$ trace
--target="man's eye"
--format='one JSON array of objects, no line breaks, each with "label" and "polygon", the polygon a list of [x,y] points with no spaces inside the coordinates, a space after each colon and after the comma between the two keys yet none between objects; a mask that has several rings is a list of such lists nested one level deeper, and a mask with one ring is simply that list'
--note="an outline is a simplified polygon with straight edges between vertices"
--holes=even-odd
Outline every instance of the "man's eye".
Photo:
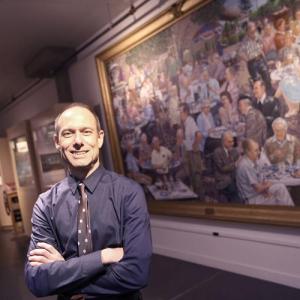
[{"label": "man's eye", "polygon": [[84,130],[83,133],[84,135],[88,135],[92,134],[92,130]]},{"label": "man's eye", "polygon": [[72,132],[68,131],[64,131],[66,132],[63,132],[62,136],[63,134],[63,137],[67,138],[72,136]]}]

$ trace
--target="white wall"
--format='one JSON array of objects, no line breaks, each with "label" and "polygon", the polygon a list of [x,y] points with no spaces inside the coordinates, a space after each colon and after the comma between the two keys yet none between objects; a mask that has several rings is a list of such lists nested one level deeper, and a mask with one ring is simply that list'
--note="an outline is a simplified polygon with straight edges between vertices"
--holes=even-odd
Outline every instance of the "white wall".
[{"label": "white wall", "polygon": [[[176,258],[253,277],[275,282],[293,287],[300,288],[300,262],[299,258],[300,252],[300,229],[296,228],[288,228],[212,221],[184,219],[183,218],[152,216],[151,223],[154,252],[159,254]],[[214,235],[218,232],[218,236]]]},{"label": "white wall", "polygon": [[[274,227],[269,226],[219,222],[210,222],[202,220],[192,220],[152,216],[151,220],[154,248],[156,253],[167,255],[194,262],[239,273],[280,283],[300,288],[300,244],[299,229]],[[78,57],[78,61],[71,67],[70,72],[72,91],[75,100],[94,105],[101,103],[95,59],[95,54],[99,53],[105,46],[116,41],[126,34],[126,30],[115,39],[111,40],[118,29],[114,29],[111,33],[87,49]],[[6,113],[0,115],[0,119],[4,118],[0,125],[2,128],[9,124],[17,123],[19,118],[25,119],[31,116],[56,102],[56,95],[52,81],[46,85],[41,87],[36,93]],[[145,22],[164,8],[152,10],[159,0],[149,1],[148,9],[152,13],[135,25],[136,28],[140,23]],[[219,232],[219,237],[212,236],[212,232]],[[106,145],[108,152],[110,146]]]}]

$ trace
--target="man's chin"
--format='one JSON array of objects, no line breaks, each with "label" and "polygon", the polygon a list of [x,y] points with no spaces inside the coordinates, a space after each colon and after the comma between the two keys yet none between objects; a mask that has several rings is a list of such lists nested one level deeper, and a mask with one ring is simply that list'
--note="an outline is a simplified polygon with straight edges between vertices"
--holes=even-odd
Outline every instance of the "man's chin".
[{"label": "man's chin", "polygon": [[88,174],[96,168],[99,164],[97,164],[98,160],[97,161],[87,162],[74,161],[68,162],[70,172],[72,173],[70,174],[79,174],[86,175]]}]

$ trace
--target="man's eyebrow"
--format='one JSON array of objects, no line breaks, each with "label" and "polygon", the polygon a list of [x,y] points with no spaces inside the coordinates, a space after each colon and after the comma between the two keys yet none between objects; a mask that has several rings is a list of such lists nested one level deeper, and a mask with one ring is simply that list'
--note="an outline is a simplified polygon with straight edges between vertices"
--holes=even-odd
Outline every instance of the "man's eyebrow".
[{"label": "man's eyebrow", "polygon": [[71,131],[80,130],[80,131],[88,129],[90,130],[94,130],[94,129],[93,127],[85,126],[83,127],[75,128],[71,127],[67,127],[62,129],[61,131],[63,132],[64,131]]}]

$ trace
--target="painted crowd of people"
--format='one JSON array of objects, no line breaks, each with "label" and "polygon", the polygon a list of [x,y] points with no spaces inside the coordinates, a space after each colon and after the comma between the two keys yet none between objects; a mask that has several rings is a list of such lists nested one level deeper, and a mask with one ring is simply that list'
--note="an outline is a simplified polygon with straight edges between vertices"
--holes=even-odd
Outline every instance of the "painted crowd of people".
[{"label": "painted crowd of people", "polygon": [[[188,48],[178,54],[171,45],[167,52],[157,58],[150,58],[142,67],[135,64],[111,64],[110,69],[113,91],[113,104],[128,174],[143,184],[150,185],[156,180],[161,180],[166,188],[168,180],[181,180],[194,190],[204,200],[205,194],[203,186],[203,173],[207,172],[207,156],[212,162],[217,188],[223,192],[228,200],[251,203],[252,195],[241,195],[235,200],[236,190],[247,191],[243,180],[251,175],[240,170],[256,166],[255,162],[249,163],[246,158],[256,145],[272,165],[281,162],[290,165],[299,165],[300,153],[299,145],[300,61],[300,8],[290,20],[284,17],[271,21],[266,19],[248,22],[245,28],[245,36],[236,44],[223,49],[222,54],[217,51],[206,55],[195,56]],[[208,145],[212,134],[218,128],[222,129],[223,134],[219,145],[212,147]],[[270,187],[253,189],[262,197],[267,197]],[[277,204],[293,205],[292,199]],[[227,144],[232,144],[231,140],[235,142],[236,148],[227,148]],[[229,61],[228,52],[233,52]],[[265,203],[262,199],[255,202]],[[234,155],[227,156],[234,150]],[[284,131],[282,136],[277,132]],[[155,176],[150,175],[154,171]]]}]

